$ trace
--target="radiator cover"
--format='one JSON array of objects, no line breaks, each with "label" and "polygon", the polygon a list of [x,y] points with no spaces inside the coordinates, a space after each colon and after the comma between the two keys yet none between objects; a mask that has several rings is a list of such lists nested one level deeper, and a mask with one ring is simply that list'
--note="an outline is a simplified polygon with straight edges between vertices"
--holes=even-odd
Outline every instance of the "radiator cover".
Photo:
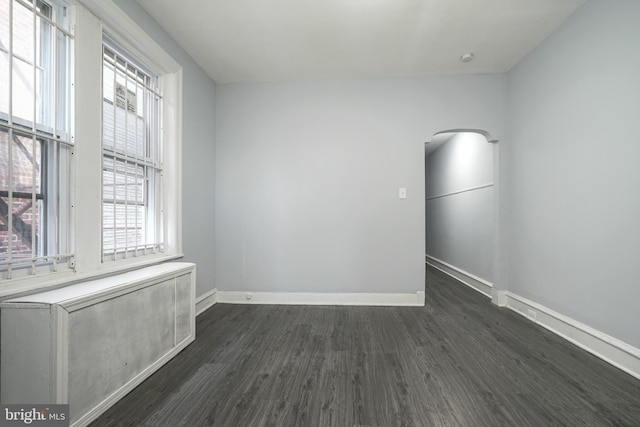
[{"label": "radiator cover", "polygon": [[5,301],[0,304],[2,351],[0,362],[1,375],[0,402],[5,403],[35,404],[56,403],[68,403],[70,407],[70,421],[73,426],[87,425],[195,339],[195,265],[190,263],[166,263],[125,273],[72,285],[64,288]]}]

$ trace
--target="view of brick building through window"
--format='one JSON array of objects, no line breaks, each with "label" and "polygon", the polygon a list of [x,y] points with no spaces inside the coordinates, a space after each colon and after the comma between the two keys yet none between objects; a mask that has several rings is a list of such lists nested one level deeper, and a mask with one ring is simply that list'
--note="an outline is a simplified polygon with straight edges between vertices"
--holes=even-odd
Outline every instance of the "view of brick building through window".
[{"label": "view of brick building through window", "polygon": [[[5,190],[0,192],[0,259],[7,259],[10,247],[13,258],[31,257],[33,253],[37,253],[37,246],[40,242],[39,233],[40,223],[42,218],[43,196],[41,189],[41,163],[42,156],[41,143],[36,140],[35,146],[32,138],[14,134],[12,140],[12,169],[8,166],[9,152],[9,132],[0,129],[0,150],[3,154],[0,158],[0,189]],[[11,212],[12,229],[13,233],[9,236],[9,212]],[[7,189],[12,189],[11,202]],[[10,181],[9,170],[13,175]]]}]

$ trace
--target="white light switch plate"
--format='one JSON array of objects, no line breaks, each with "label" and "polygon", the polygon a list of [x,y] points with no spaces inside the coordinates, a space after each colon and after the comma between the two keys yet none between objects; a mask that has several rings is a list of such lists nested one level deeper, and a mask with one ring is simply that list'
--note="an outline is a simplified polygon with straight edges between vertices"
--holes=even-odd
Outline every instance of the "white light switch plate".
[{"label": "white light switch plate", "polygon": [[407,197],[407,192],[405,187],[400,187],[399,190],[399,198],[402,199],[406,199]]}]

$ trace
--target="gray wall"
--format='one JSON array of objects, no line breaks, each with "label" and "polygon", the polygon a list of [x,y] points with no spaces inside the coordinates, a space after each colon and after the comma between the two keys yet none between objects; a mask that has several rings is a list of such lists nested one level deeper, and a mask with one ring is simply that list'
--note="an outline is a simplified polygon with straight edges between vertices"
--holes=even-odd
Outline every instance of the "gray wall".
[{"label": "gray wall", "polygon": [[114,2],[161,45],[183,68],[183,190],[182,194],[183,204],[183,247],[186,261],[193,262],[197,264],[197,284],[196,295],[200,296],[215,287],[214,280],[214,199],[213,194],[215,182],[214,164],[215,160],[215,106],[216,84],[134,0],[114,0]]},{"label": "gray wall", "polygon": [[454,136],[442,146],[431,153],[427,158],[426,171],[426,210],[427,254],[449,264],[490,282],[493,278],[494,232],[493,226],[494,194],[493,186],[461,192],[460,191],[493,183],[493,146],[481,134],[461,133]]},{"label": "gray wall", "polygon": [[[216,283],[219,290],[303,292],[386,292],[412,293],[424,290],[425,221],[424,144],[435,132],[449,128],[475,127],[501,133],[507,78],[502,75],[379,80],[219,85],[217,89],[216,126]],[[398,199],[398,187],[407,187],[408,199]]]},{"label": "gray wall", "polygon": [[640,348],[640,262],[640,135],[637,128],[640,118],[640,14],[640,1],[590,1],[514,69],[510,74],[510,153],[510,235],[509,290],[546,306]]}]

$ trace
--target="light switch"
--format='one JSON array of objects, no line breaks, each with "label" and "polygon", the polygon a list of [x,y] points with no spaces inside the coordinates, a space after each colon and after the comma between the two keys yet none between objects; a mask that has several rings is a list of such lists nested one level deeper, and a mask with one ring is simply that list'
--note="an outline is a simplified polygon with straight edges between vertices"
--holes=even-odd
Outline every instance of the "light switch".
[{"label": "light switch", "polygon": [[407,192],[405,187],[400,187],[399,190],[399,198],[402,199],[406,199],[407,197]]}]

